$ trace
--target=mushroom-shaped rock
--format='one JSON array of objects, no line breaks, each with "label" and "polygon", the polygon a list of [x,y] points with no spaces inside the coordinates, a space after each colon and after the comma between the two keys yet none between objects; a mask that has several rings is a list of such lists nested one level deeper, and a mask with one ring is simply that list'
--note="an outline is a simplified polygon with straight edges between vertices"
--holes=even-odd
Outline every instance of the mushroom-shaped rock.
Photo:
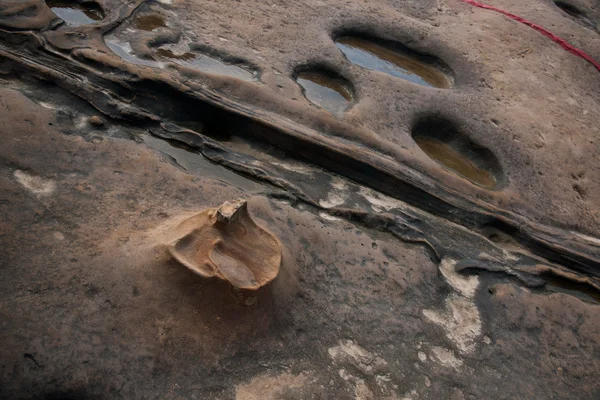
[{"label": "mushroom-shaped rock", "polygon": [[241,199],[234,201],[227,201],[219,207],[206,210],[184,221],[176,227],[174,233],[176,238],[169,246],[169,251],[176,260],[193,271],[204,277],[215,277],[228,281],[236,288],[251,290],[255,290],[271,282],[278,274],[281,262],[281,244],[276,237],[255,223],[248,212],[246,200]]}]

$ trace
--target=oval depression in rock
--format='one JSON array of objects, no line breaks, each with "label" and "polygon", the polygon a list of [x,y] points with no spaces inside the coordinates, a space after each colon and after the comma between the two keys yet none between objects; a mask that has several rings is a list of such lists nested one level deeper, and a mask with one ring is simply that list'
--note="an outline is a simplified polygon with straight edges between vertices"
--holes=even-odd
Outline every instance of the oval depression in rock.
[{"label": "oval depression in rock", "polygon": [[448,67],[444,66],[443,62],[434,57],[419,54],[398,43],[378,40],[370,40],[357,37],[343,36],[335,41],[337,46],[349,61],[361,67],[380,72],[424,86],[440,88],[448,88],[452,86],[454,80],[444,70],[449,71]]},{"label": "oval depression in rock", "polygon": [[418,122],[413,129],[413,139],[422,151],[428,156],[440,164],[446,169],[452,171],[477,185],[487,189],[495,189],[503,179],[502,169],[496,157],[490,150],[475,143],[465,135],[454,128],[451,122],[440,119],[426,119]]},{"label": "oval depression in rock", "polygon": [[354,98],[352,86],[349,82],[340,77],[335,77],[331,74],[318,72],[303,72],[298,75],[296,79],[298,83],[303,89],[303,93],[308,100],[336,115],[342,115],[350,106]]},{"label": "oval depression in rock", "polygon": [[204,53],[193,53],[189,51],[181,54],[178,54],[169,49],[160,48],[156,51],[159,58],[165,61],[171,61],[177,64],[190,68],[198,70],[205,73],[216,75],[223,75],[228,76],[249,82],[257,79],[257,72],[246,70],[240,66],[229,63],[220,59]]},{"label": "oval depression in rock", "polygon": [[413,139],[427,155],[441,164],[445,167],[455,172],[473,182],[485,188],[494,188],[496,185],[496,180],[492,174],[484,169],[480,168],[447,145],[437,140],[423,136],[418,136]]}]

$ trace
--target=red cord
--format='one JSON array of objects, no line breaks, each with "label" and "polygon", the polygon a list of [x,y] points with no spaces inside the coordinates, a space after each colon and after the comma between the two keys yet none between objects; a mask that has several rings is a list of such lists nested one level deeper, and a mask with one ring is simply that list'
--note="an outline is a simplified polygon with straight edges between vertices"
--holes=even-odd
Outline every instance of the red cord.
[{"label": "red cord", "polygon": [[600,72],[600,64],[593,59],[593,58],[583,51],[571,45],[565,40],[553,34],[544,28],[540,26],[513,14],[492,6],[484,4],[474,0],[460,0],[477,7],[498,12],[516,21],[524,24],[539,32],[552,40],[569,52],[590,62]]}]

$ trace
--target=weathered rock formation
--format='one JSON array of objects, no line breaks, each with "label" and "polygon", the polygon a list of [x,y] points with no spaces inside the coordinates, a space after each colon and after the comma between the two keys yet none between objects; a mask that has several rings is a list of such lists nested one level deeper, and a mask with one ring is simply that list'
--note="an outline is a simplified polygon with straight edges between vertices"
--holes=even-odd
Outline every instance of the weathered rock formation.
[{"label": "weathered rock formation", "polygon": [[248,213],[247,202],[241,199],[231,202],[226,202],[217,208],[206,210],[180,224],[172,234],[178,238],[169,247],[170,253],[181,263],[193,271],[204,277],[216,277],[230,282],[235,288],[255,290],[271,282],[278,274],[281,261],[281,243],[271,234],[256,224]]}]

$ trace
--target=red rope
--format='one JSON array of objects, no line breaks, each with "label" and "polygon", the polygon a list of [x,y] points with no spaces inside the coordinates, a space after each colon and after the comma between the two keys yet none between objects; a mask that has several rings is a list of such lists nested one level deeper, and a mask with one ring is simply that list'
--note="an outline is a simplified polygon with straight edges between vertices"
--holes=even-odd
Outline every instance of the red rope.
[{"label": "red rope", "polygon": [[561,46],[567,51],[590,62],[600,72],[600,64],[593,59],[593,58],[583,51],[573,46],[563,39],[553,34],[544,28],[520,17],[516,15],[486,4],[484,4],[474,0],[460,0],[473,6],[498,12],[516,21],[524,24],[539,32],[543,35],[549,38]]}]

